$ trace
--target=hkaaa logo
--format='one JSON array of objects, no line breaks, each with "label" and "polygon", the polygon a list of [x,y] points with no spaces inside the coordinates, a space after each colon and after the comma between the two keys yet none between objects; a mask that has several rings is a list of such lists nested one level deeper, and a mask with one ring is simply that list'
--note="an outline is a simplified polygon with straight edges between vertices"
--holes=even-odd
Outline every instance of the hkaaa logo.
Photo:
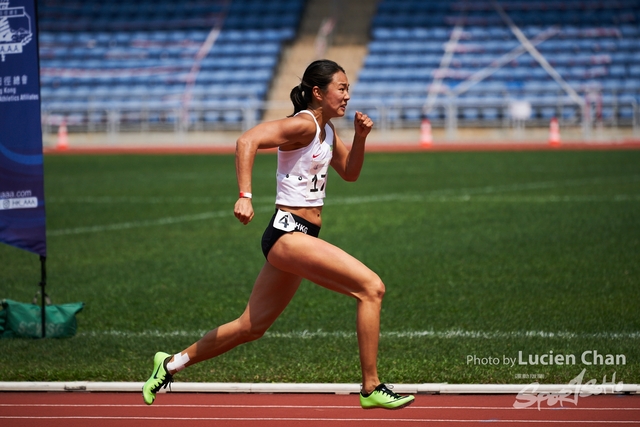
[{"label": "hkaaa logo", "polygon": [[3,63],[7,54],[22,54],[24,46],[32,40],[33,34],[31,30],[31,18],[26,12],[24,7],[9,7],[9,0],[0,0],[0,56]]}]

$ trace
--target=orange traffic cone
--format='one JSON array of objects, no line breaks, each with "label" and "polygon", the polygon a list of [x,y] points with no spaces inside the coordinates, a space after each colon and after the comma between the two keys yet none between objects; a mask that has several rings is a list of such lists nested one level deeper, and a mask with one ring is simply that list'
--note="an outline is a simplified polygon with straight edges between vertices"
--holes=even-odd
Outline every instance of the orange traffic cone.
[{"label": "orange traffic cone", "polygon": [[549,141],[549,145],[553,147],[558,147],[561,145],[560,136],[559,124],[557,118],[556,119],[555,117],[551,119],[550,126]]},{"label": "orange traffic cone", "polygon": [[431,147],[433,142],[431,125],[429,120],[425,118],[421,123],[420,144],[423,147]]},{"label": "orange traffic cone", "polygon": [[57,144],[56,148],[59,150],[64,150],[68,149],[69,146],[68,141],[68,132],[66,122],[67,121],[63,120],[60,125],[58,131],[58,137]]}]

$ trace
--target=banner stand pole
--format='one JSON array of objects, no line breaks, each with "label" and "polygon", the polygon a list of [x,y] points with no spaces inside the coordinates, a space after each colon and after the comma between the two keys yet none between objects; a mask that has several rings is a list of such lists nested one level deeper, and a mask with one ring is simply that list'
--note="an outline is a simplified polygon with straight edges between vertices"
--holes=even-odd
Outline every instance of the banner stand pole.
[{"label": "banner stand pole", "polygon": [[42,338],[46,338],[46,317],[45,302],[46,296],[45,292],[46,280],[46,257],[41,255],[40,254],[41,270],[41,279],[40,284],[41,290],[41,309],[42,331]]}]

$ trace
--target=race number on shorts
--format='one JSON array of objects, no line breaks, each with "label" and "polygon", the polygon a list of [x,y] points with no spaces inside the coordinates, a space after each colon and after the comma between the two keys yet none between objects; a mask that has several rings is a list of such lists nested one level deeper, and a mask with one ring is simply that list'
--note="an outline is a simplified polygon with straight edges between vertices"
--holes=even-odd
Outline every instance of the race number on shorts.
[{"label": "race number on shorts", "polygon": [[278,210],[273,224],[274,228],[287,232],[295,231],[296,227],[296,222],[293,217],[291,213],[282,210]]}]

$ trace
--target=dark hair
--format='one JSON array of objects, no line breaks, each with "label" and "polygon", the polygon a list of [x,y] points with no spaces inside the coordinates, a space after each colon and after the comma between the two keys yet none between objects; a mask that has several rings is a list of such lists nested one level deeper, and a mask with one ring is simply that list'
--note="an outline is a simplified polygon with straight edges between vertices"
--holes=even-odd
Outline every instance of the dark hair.
[{"label": "dark hair", "polygon": [[290,93],[290,98],[294,106],[294,112],[290,117],[307,108],[312,98],[312,89],[316,86],[325,91],[332,80],[335,73],[340,72],[346,73],[340,65],[333,61],[325,59],[313,61],[305,71],[300,84],[292,89]]}]

